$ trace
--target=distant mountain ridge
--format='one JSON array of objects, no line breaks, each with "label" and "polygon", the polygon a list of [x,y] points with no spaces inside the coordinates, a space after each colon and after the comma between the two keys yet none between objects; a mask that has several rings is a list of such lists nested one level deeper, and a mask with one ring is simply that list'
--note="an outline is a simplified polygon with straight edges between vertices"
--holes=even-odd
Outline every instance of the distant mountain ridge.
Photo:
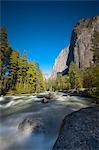
[{"label": "distant mountain ridge", "polygon": [[74,61],[77,66],[82,69],[86,67],[89,67],[92,63],[93,65],[93,52],[91,51],[92,43],[92,39],[94,31],[99,32],[99,16],[97,16],[95,17],[86,19],[82,19],[78,21],[74,27],[71,35],[70,46],[66,48],[62,49],[60,53],[56,59],[54,64],[51,76],[51,78],[54,78],[58,73],[65,74],[67,71],[72,60],[73,61]]}]

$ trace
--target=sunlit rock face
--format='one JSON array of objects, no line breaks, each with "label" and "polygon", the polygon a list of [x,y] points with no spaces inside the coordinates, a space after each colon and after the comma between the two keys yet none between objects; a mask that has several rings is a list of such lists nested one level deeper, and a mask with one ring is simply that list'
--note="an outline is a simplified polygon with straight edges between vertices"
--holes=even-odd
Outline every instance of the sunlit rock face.
[{"label": "sunlit rock face", "polygon": [[66,61],[68,56],[69,49],[69,45],[67,48],[62,49],[55,61],[53,68],[52,75],[51,73],[51,78],[53,78],[57,76],[57,73],[61,73],[69,67],[66,65]]},{"label": "sunlit rock face", "polygon": [[72,33],[70,42],[70,46],[62,50],[56,59],[54,64],[52,73],[51,77],[53,78],[59,73],[63,74],[67,73],[66,70],[68,70],[69,66],[72,60],[73,61],[74,61],[78,67],[82,69],[86,67],[89,67],[92,63],[93,65],[93,58],[92,43],[93,33],[96,32],[94,31],[99,32],[99,16],[97,16],[95,17],[86,19],[82,19],[78,21],[76,25],[74,27]]},{"label": "sunlit rock face", "polygon": [[69,57],[67,63],[69,65],[71,61],[71,58],[76,63],[78,67],[82,69],[86,67],[89,67],[92,63],[93,65],[93,51],[91,50],[92,48],[92,40],[94,31],[99,32],[99,16],[96,16],[98,17],[94,17],[89,19],[82,19],[77,23],[72,32],[71,40],[70,44],[69,53],[73,54],[72,55],[70,59]]}]

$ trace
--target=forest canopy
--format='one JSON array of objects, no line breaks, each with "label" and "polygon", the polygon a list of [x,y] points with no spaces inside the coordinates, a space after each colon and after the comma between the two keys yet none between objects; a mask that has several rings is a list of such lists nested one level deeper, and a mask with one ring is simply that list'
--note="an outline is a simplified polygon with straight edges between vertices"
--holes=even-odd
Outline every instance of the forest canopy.
[{"label": "forest canopy", "polygon": [[0,67],[0,95],[4,95],[8,93],[10,94],[14,94],[27,93],[40,92],[44,90],[44,82],[43,75],[41,69],[40,69],[38,64],[33,61],[29,62],[27,60],[27,55],[25,51],[22,57],[20,57],[19,51],[16,50],[11,47],[8,41],[7,35],[7,31],[5,27],[2,27],[0,31]]}]

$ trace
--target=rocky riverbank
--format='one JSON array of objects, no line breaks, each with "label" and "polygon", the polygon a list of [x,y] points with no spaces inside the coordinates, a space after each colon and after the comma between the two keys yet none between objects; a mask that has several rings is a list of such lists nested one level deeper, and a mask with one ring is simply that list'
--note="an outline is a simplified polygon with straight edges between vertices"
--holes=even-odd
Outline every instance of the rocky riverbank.
[{"label": "rocky riverbank", "polygon": [[94,103],[99,104],[99,98],[98,98],[94,95],[90,94],[89,89],[85,88],[81,88],[83,89],[77,89],[79,90],[73,89],[66,91],[65,92],[67,95],[72,96],[79,96],[88,98],[92,98]]},{"label": "rocky riverbank", "polygon": [[[14,150],[12,149],[19,150],[26,150],[30,149],[37,150],[47,150],[52,149],[53,146],[55,142],[59,132],[60,126],[64,117],[69,114],[82,108],[88,107],[92,105],[93,105],[92,100],[91,98],[88,98],[76,96],[69,96],[68,94],[61,92],[56,92],[48,93],[50,92],[46,92],[44,93],[40,93],[36,95],[31,95],[11,96],[6,96],[0,97],[0,119],[2,120],[0,123],[0,141],[2,142],[1,149],[4,150]],[[44,98],[48,101],[47,103],[43,103],[42,101]]]},{"label": "rocky riverbank", "polygon": [[63,121],[61,126],[59,135],[57,140],[53,147],[53,150],[58,150],[56,149],[63,150],[63,149],[70,150],[98,150],[99,148],[99,107],[88,107],[90,108],[85,108],[80,110],[76,112],[74,112],[66,116]]}]

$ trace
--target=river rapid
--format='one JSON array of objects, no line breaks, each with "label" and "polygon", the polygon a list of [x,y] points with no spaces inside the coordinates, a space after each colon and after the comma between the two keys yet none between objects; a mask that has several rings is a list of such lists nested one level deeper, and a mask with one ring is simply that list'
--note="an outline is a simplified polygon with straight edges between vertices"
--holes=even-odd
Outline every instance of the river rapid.
[{"label": "river rapid", "polygon": [[[82,97],[65,95],[67,94],[57,92],[55,94],[57,98],[49,101],[49,103],[43,104],[45,103],[41,103],[41,99],[34,95],[30,95],[10,96],[1,96],[0,99],[0,150],[51,150],[55,141],[57,138],[59,131],[61,123],[64,117],[65,116],[71,113],[71,112],[79,110],[80,108],[87,107],[91,105],[91,99]],[[20,123],[25,119],[23,118],[29,118],[27,117],[31,117],[35,120],[41,120],[44,126],[45,130],[45,132],[32,133],[27,130],[26,129],[23,133],[18,128]],[[41,93],[38,95],[48,94],[47,92],[43,93]]]}]

